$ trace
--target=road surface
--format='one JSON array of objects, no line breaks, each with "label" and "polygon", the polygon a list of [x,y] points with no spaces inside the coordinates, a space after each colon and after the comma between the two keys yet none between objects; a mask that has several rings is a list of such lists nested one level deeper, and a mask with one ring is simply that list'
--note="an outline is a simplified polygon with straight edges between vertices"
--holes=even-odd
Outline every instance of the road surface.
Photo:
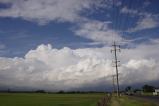
[{"label": "road surface", "polygon": [[135,99],[145,100],[150,101],[156,104],[158,105],[156,106],[159,106],[159,96],[150,96],[136,95],[132,95],[134,96],[129,96]]}]

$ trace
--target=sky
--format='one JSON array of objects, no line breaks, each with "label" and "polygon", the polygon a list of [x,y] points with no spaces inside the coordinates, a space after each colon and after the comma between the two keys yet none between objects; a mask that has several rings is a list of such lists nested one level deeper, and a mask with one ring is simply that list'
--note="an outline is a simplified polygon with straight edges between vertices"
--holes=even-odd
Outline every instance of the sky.
[{"label": "sky", "polygon": [[103,91],[112,89],[112,75],[115,74],[115,70],[113,66],[114,55],[110,52],[114,41],[119,45],[121,45],[121,52],[117,54],[120,61],[119,74],[119,84],[124,87],[129,85],[132,86],[139,87],[145,84],[150,84],[159,87],[159,65],[159,34],[159,0],[0,0],[0,89],[10,89],[27,90],[42,89],[51,91],[66,90],[94,90]]}]

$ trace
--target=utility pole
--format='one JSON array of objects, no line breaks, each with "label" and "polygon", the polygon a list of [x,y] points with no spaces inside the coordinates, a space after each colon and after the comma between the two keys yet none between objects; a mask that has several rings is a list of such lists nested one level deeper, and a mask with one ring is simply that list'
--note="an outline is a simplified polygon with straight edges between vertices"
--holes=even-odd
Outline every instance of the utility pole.
[{"label": "utility pole", "polygon": [[117,56],[117,51],[121,52],[120,51],[120,45],[116,45],[115,40],[113,46],[112,44],[113,48],[111,51],[111,54],[113,51],[115,58],[115,62],[114,60],[116,72],[117,86],[117,96],[119,96],[119,81],[118,74],[119,76],[118,69],[118,65],[119,67],[118,63],[121,61],[118,61]]},{"label": "utility pole", "polygon": [[116,75],[112,75],[113,87],[113,92],[115,92],[115,79]]}]

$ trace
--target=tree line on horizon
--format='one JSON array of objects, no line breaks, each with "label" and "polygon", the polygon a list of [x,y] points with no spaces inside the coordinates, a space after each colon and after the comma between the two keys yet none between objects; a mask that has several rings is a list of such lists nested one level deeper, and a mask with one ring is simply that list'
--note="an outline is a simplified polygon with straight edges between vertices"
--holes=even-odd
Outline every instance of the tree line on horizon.
[{"label": "tree line on horizon", "polygon": [[[52,93],[63,94],[68,93],[72,94],[81,93],[109,93],[111,92],[97,91],[82,91],[78,90],[72,91],[67,91],[61,90],[54,92],[56,91],[48,91],[40,89],[36,90],[28,91],[30,90],[22,90],[24,91],[20,90],[14,90],[9,89],[5,90],[1,90],[0,92],[13,93]],[[147,85],[144,85],[139,89],[140,88],[136,89],[137,88],[133,89],[133,87],[129,86],[126,87],[125,90],[121,91],[122,92],[126,92],[131,91],[135,93],[139,91],[146,92],[154,92],[156,88],[156,87],[149,85],[145,84]]]}]

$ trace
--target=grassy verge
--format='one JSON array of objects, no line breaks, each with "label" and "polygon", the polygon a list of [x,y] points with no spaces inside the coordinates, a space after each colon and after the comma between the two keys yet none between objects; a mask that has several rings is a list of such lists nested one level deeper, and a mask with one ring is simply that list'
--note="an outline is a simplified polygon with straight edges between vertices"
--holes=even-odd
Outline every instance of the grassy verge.
[{"label": "grassy verge", "polygon": [[151,92],[147,92],[145,93],[146,92],[142,93],[142,95],[147,96],[153,96],[153,93]]},{"label": "grassy verge", "polygon": [[105,95],[103,94],[30,94],[14,93],[13,94],[9,93],[3,93],[1,94],[0,95],[0,106],[96,106],[99,99]]},{"label": "grassy verge", "polygon": [[118,99],[116,97],[112,96],[111,101],[109,106],[120,106]]},{"label": "grassy verge", "polygon": [[148,101],[141,100],[143,101],[136,99],[126,96],[121,96],[120,98],[112,97],[111,104],[110,106],[158,106],[153,103]]}]

